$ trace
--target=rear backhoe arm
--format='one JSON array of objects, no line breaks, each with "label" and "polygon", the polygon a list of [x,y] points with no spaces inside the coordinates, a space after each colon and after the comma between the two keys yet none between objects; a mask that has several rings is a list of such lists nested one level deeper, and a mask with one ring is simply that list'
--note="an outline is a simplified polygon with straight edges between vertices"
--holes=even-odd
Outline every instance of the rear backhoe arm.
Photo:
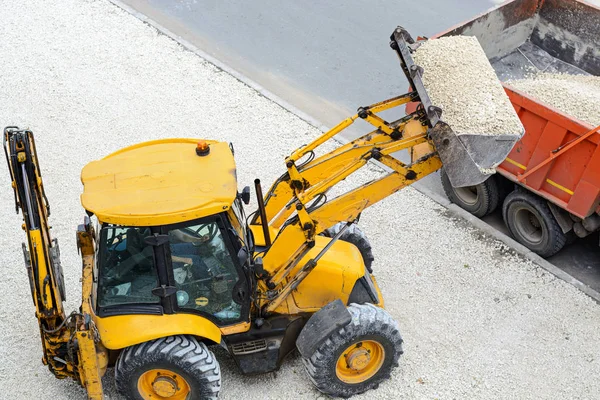
[{"label": "rear backhoe arm", "polygon": [[94,248],[92,227],[89,223],[81,225],[77,233],[78,245],[83,257],[83,300],[80,312],[66,316],[64,310],[65,291],[57,241],[51,238],[48,220],[50,210],[45,193],[33,135],[30,130],[21,130],[16,127],[7,127],[4,131],[3,142],[15,197],[15,203],[17,214],[21,210],[24,222],[23,227],[28,241],[22,245],[33,300],[39,325],[43,352],[43,362],[57,378],[71,377],[85,387],[90,399],[103,399],[100,378],[106,365],[106,354],[99,343],[98,335],[90,317],[91,310],[89,302],[91,291]]}]

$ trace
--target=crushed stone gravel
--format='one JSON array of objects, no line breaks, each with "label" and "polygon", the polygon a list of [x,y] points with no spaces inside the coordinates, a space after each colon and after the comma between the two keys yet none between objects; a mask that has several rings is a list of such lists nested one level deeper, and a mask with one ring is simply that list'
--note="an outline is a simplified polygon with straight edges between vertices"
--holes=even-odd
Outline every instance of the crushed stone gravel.
[{"label": "crushed stone gravel", "polygon": [[522,135],[524,129],[490,63],[476,37],[466,36],[449,36],[426,41],[413,54],[415,62],[424,69],[423,76],[423,83],[434,105],[442,108],[442,119],[451,126],[456,134],[503,135]]},{"label": "crushed stone gravel", "polygon": [[[2,62],[0,77],[0,123],[34,130],[46,190],[52,209],[51,221],[54,235],[60,241],[67,291],[67,311],[79,306],[81,261],[75,247],[74,232],[84,215],[78,199],[82,189],[78,174],[84,165],[122,147],[147,140],[183,136],[232,141],[235,147],[240,188],[259,176],[266,186],[284,171],[284,157],[319,134],[317,130],[105,0],[5,0],[0,3],[0,58]],[[468,398],[473,399],[506,398],[525,399],[596,398],[600,390],[600,308],[590,298],[461,221],[450,218],[442,207],[409,187],[363,212],[361,228],[370,237],[376,259],[374,266],[389,311],[399,321],[405,342],[405,353],[389,381],[356,399]],[[7,170],[0,174],[0,225],[3,229],[0,265],[0,399],[85,399],[85,392],[74,381],[55,379],[41,362],[41,348],[20,247],[24,237],[20,215],[15,215]],[[255,377],[243,377],[225,351],[214,349],[223,371],[222,399],[311,399],[326,398],[312,387],[296,354],[288,358],[279,372]],[[379,175],[377,168],[368,167],[343,184],[349,187]],[[107,399],[121,399],[114,386],[112,369],[103,379]]]},{"label": "crushed stone gravel", "polygon": [[565,113],[594,126],[600,125],[600,76],[541,73],[524,79],[518,80],[510,80],[506,82],[509,86],[525,93]]}]

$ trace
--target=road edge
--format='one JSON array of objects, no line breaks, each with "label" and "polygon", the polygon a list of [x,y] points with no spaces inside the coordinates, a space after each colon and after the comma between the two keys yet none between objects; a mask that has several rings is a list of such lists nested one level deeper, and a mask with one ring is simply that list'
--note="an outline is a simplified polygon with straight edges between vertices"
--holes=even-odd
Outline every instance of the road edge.
[{"label": "road edge", "polygon": [[[119,0],[105,0],[143,22],[151,26],[216,67],[229,74],[242,83],[252,88],[260,94],[314,127],[324,132],[329,130],[324,124],[283,99],[256,82],[205,52],[193,44],[152,19]],[[498,240],[511,248],[521,255],[530,260],[558,278],[570,284],[589,296],[598,303],[600,303],[600,292],[596,291],[541,257],[505,234],[499,231],[451,202],[442,196],[426,188],[412,185],[415,189],[432,200],[445,208],[454,216],[465,220],[478,229]]]},{"label": "road edge", "polygon": [[250,87],[266,98],[277,104],[284,109],[290,112],[316,128],[324,132],[328,130],[326,126],[314,118],[270,91],[261,85],[202,50],[182,37],[176,34],[156,21],[152,19],[119,0],[105,0],[156,29],[163,34],[167,36],[180,44],[188,50],[194,53],[219,69],[229,74],[242,83]]},{"label": "road edge", "polygon": [[600,304],[600,293],[557,267],[515,240],[509,236],[497,230],[493,227],[485,222],[466,211],[442,196],[429,190],[428,188],[415,188],[420,192],[448,210],[454,216],[465,220],[478,229],[503,243],[517,252],[517,253],[533,262],[558,278],[570,284],[589,296],[598,303]]}]

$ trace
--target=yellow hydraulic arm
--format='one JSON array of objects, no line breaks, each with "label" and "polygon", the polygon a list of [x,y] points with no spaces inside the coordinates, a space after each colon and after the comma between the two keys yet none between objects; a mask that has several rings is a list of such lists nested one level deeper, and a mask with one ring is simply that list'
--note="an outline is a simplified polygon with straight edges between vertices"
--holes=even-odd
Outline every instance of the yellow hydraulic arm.
[{"label": "yellow hydraulic arm", "polygon": [[[262,225],[265,245],[261,275],[264,279],[261,289],[266,292],[260,309],[268,313],[274,311],[316,266],[320,258],[331,246],[327,246],[313,258],[303,264],[299,263],[315,245],[315,236],[339,222],[346,222],[347,226],[357,221],[363,210],[392,194],[441,168],[442,160],[451,172],[467,174],[475,184],[482,181],[481,173],[465,147],[460,142],[450,127],[440,119],[442,110],[432,104],[422,81],[423,69],[414,63],[411,54],[418,45],[403,27],[397,27],[390,37],[390,46],[398,55],[401,67],[411,88],[409,93],[358,109],[357,114],[343,121],[311,143],[296,150],[286,160],[287,171],[272,186],[263,199],[259,192],[259,213],[253,218],[252,225]],[[331,199],[326,198],[328,191],[371,161],[376,159],[390,171],[381,177]],[[319,157],[315,157],[315,151],[342,132],[359,119],[373,126],[375,130]],[[415,111],[389,123],[377,114],[409,103],[416,103]],[[391,155],[400,151],[408,151],[410,161],[406,164]],[[276,232],[276,237],[271,241],[270,232]],[[343,232],[339,232],[331,241],[337,240]]]},{"label": "yellow hydraulic arm", "polygon": [[44,190],[33,134],[28,130],[21,130],[16,127],[7,127],[4,131],[3,142],[15,197],[16,212],[21,210],[24,222],[22,226],[27,236],[27,244],[23,243],[23,251],[33,300],[39,325],[43,352],[42,362],[59,378],[71,377],[85,387],[90,399],[103,399],[100,379],[106,366],[106,352],[100,344],[97,332],[91,318],[90,298],[92,287],[92,274],[94,251],[93,232],[89,222],[81,226],[77,231],[78,245],[83,258],[82,291],[82,305],[79,312],[74,312],[66,317],[63,306],[65,292],[57,240],[52,240],[48,220],[50,210]]},{"label": "yellow hydraulic arm", "polygon": [[[287,172],[275,182],[265,196],[265,212],[267,224],[279,232],[263,257],[264,270],[268,276],[267,283],[268,289],[275,289],[265,308],[266,312],[273,311],[298,285],[316,265],[316,261],[299,267],[299,262],[314,245],[314,236],[339,222],[355,222],[363,210],[408,185],[439,169],[442,164],[429,135],[430,131],[444,129],[447,125],[440,121],[433,130],[429,125],[429,120],[422,108],[391,123],[380,118],[377,113],[418,100],[417,92],[410,93],[359,109],[357,114],[347,119],[311,143],[297,150],[286,159]],[[330,189],[367,164],[373,158],[392,170],[380,178],[364,184],[331,200],[327,200],[326,194]],[[375,130],[316,159],[313,152],[320,146],[340,133],[359,118],[374,126]],[[401,150],[408,150],[411,159],[411,163],[404,163],[390,155]],[[260,217],[256,217],[252,224],[262,224]]]}]

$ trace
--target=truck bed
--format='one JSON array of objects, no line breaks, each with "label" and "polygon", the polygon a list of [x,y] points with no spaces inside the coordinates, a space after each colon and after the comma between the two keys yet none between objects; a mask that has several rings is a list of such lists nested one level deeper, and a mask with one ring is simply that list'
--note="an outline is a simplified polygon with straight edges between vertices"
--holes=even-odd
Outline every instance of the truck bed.
[{"label": "truck bed", "polygon": [[600,75],[600,9],[581,0],[512,0],[436,36],[436,37],[457,35],[476,36],[502,81],[521,78],[527,70],[535,69],[539,71]]},{"label": "truck bed", "polygon": [[[512,0],[436,36],[464,35],[477,37],[501,81],[521,79],[535,72],[600,75],[600,9],[581,0]],[[525,128],[525,134],[502,164],[497,169],[500,174],[532,191],[579,218],[585,218],[597,211],[600,215],[600,133],[586,135],[593,127],[505,84],[505,89]],[[548,160],[552,153],[585,135],[576,146],[553,160]],[[527,172],[540,164],[544,165],[533,173]]]},{"label": "truck bed", "polygon": [[505,81],[526,78],[534,70],[550,73],[559,73],[589,75],[591,74],[577,67],[549,54],[547,51],[529,41],[527,41],[504,56],[491,61],[492,66],[501,81]]}]

